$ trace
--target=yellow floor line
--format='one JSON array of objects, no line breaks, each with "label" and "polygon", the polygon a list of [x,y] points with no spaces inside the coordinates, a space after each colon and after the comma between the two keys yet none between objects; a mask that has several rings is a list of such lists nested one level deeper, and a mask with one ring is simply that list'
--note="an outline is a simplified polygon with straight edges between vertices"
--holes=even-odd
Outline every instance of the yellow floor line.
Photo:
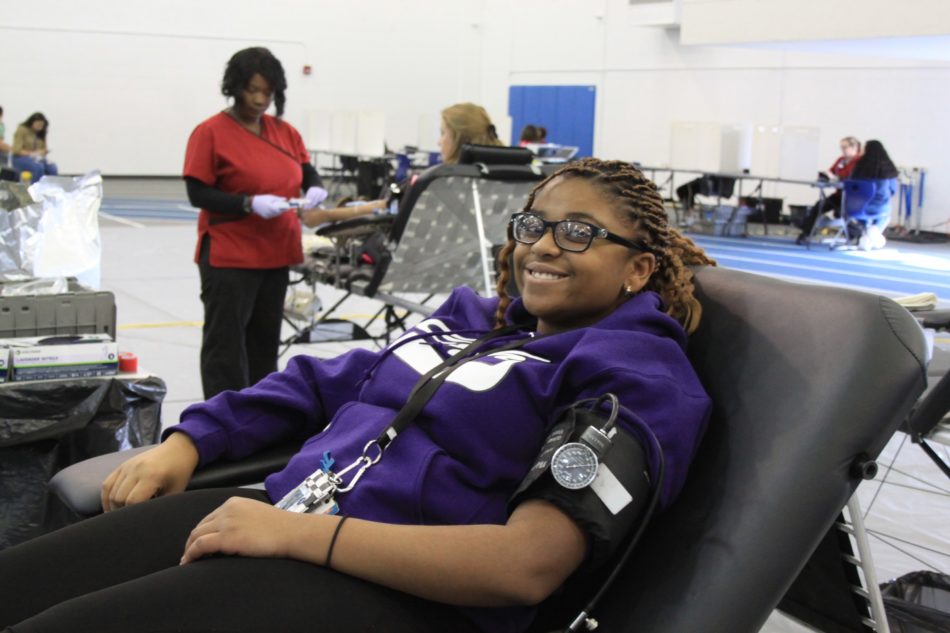
[{"label": "yellow floor line", "polygon": [[150,323],[126,324],[117,326],[117,330],[136,329],[168,328],[175,327],[201,327],[204,322],[196,321],[174,321],[176,322]]}]

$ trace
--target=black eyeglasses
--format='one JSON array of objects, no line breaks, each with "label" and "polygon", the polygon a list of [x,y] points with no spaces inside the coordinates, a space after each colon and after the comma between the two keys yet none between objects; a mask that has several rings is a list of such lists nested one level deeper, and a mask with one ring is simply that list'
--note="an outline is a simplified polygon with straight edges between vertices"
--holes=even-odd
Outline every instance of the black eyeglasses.
[{"label": "black eyeglasses", "polygon": [[640,251],[649,251],[644,245],[633,242],[606,230],[584,221],[570,219],[555,221],[548,221],[533,213],[514,213],[509,222],[513,237],[517,242],[525,244],[533,244],[540,240],[547,229],[551,227],[556,245],[564,251],[575,252],[583,252],[587,250],[596,238],[602,238],[623,246]]}]

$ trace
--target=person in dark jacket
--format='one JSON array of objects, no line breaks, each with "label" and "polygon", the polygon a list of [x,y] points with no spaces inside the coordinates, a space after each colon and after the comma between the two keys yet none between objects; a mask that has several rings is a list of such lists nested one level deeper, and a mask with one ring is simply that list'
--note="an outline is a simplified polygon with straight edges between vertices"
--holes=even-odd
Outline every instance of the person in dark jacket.
[{"label": "person in dark jacket", "polygon": [[[713,263],[689,240],[669,226],[657,187],[626,162],[587,159],[570,164],[538,185],[522,211],[511,216],[508,241],[499,257],[498,297],[484,299],[468,289],[457,289],[437,311],[383,351],[355,350],[326,362],[302,356],[247,390],[224,393],[186,410],[158,447],[130,459],[104,481],[102,499],[107,513],[0,553],[0,624],[15,632],[216,630],[255,631],[519,632],[531,623],[535,605],[560,587],[589,557],[594,536],[551,501],[529,497],[509,509],[509,501],[534,462],[560,411],[580,399],[613,392],[623,405],[620,427],[636,437],[655,435],[658,443],[643,443],[652,478],[658,477],[660,450],[666,467],[659,488],[662,507],[680,492],[712,407],[685,353],[688,334],[698,326],[702,308],[694,296],[690,266]],[[293,437],[310,437],[284,470],[267,478],[264,490],[234,489],[180,493],[198,465],[221,459],[237,459]],[[421,379],[450,372],[411,425],[395,433],[391,423]],[[331,506],[313,504],[312,489],[330,471],[342,479]],[[514,299],[505,291],[511,280],[521,292]]]},{"label": "person in dark jacket", "polygon": [[869,140],[865,147],[865,152],[858,161],[850,175],[851,180],[860,180],[873,182],[875,186],[873,195],[864,208],[864,214],[870,218],[864,222],[864,231],[858,230],[859,246],[865,250],[882,248],[886,243],[883,232],[890,220],[891,200],[897,191],[899,171],[889,156],[882,143],[876,140]]}]

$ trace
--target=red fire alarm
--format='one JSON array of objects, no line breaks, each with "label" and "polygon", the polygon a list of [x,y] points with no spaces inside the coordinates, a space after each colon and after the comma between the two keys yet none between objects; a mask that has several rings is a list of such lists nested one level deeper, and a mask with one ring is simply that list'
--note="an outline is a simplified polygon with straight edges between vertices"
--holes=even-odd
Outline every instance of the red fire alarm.
[{"label": "red fire alarm", "polygon": [[310,75],[312,71],[312,67],[308,64],[303,66],[303,74],[306,75]]}]

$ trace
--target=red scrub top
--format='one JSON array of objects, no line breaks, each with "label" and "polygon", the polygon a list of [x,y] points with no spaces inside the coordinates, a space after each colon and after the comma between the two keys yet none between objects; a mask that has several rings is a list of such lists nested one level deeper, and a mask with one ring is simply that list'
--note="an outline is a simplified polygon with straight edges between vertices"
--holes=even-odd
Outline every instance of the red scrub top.
[{"label": "red scrub top", "polygon": [[[267,115],[261,117],[261,137],[247,130],[228,114],[220,112],[198,125],[189,138],[185,157],[183,177],[193,178],[227,193],[246,195],[270,194],[291,198],[300,196],[302,181],[302,164],[309,162],[309,154],[297,130],[283,120]],[[212,212],[201,208],[198,225],[198,245],[194,254],[197,263],[202,240],[206,234],[210,235],[210,265],[217,267],[255,269],[277,268],[303,262],[300,221],[292,211],[271,219],[264,219],[254,214],[240,215]]]}]

